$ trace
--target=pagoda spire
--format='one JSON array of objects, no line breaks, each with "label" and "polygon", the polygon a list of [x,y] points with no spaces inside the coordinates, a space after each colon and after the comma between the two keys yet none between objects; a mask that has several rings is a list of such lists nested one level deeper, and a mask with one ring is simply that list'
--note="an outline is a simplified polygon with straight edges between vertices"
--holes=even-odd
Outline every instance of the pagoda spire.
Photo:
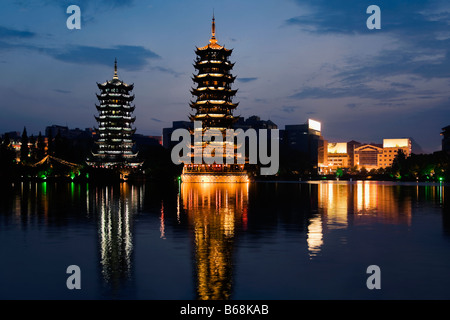
[{"label": "pagoda spire", "polygon": [[216,44],[217,42],[216,38],[215,37],[215,17],[214,12],[213,10],[212,25],[212,31],[211,29],[212,36],[210,40],[211,45],[212,44]]},{"label": "pagoda spire", "polygon": [[117,66],[117,58],[115,58],[114,72],[114,76],[113,79],[118,79]]}]

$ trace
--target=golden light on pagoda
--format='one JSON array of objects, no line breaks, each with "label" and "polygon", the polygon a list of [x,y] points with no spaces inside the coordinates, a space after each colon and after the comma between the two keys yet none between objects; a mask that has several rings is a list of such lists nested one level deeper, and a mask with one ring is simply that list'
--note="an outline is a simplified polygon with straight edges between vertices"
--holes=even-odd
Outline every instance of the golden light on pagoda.
[{"label": "golden light on pagoda", "polygon": [[[197,58],[194,65],[198,73],[194,75],[193,80],[197,86],[190,91],[195,100],[190,102],[190,106],[195,112],[189,116],[191,121],[202,122],[200,127],[195,126],[191,133],[200,134],[202,138],[200,142],[194,139],[194,144],[190,146],[192,151],[190,156],[195,160],[199,158],[203,160],[197,164],[184,164],[181,181],[191,183],[195,182],[204,183],[244,183],[249,181],[248,174],[238,160],[237,145],[233,143],[232,165],[226,160],[231,155],[228,151],[226,139],[219,140],[203,139],[211,130],[220,137],[226,137],[226,130],[231,129],[237,118],[233,116],[233,112],[239,104],[232,101],[237,91],[230,88],[236,78],[231,73],[234,64],[228,60],[233,51],[217,44],[215,18],[213,14],[211,32],[211,37],[207,45],[196,49]],[[217,150],[221,151],[220,161],[215,158]]]}]

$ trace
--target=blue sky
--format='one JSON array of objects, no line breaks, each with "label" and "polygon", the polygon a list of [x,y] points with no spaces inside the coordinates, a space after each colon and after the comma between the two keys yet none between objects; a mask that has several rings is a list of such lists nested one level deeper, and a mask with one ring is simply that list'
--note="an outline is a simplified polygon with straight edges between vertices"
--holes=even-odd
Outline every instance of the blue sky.
[{"label": "blue sky", "polygon": [[[0,132],[21,131],[25,125],[28,132],[36,134],[52,124],[83,128],[95,126],[97,84],[113,77],[114,57],[118,59],[119,77],[126,82],[135,84],[136,124],[138,134],[161,135],[161,130],[176,120],[187,120],[189,109],[195,47],[208,44],[213,9],[216,17],[216,35],[219,43],[233,49],[232,60],[236,63],[233,73],[238,76],[233,88],[240,89],[235,100],[241,102],[235,114],[247,117],[253,115],[272,120],[282,128],[288,124],[304,123],[309,118],[321,121],[324,138],[334,142],[353,140],[381,143],[383,138],[412,137],[426,153],[440,150],[440,129],[450,124],[450,5],[448,1],[428,0],[369,0],[275,0],[215,1],[191,0],[187,1],[91,0],[18,0],[2,3],[0,18]],[[72,4],[80,6],[82,19],[81,30],[68,30],[66,8]],[[381,30],[368,30],[366,8],[373,3],[381,8]]]}]

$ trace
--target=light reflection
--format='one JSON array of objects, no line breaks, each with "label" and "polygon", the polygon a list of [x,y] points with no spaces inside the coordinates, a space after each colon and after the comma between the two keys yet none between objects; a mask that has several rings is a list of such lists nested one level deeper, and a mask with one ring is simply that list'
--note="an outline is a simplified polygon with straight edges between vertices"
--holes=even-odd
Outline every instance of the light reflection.
[{"label": "light reflection", "polygon": [[165,235],[165,231],[164,214],[164,203],[162,200],[161,204],[161,208],[160,223],[160,238],[162,239],[166,239]]},{"label": "light reflection", "polygon": [[324,215],[324,219],[329,229],[338,229],[347,227],[348,223],[348,201],[349,197],[347,185],[345,184],[329,182],[319,184],[319,195],[318,204]]},{"label": "light reflection", "polygon": [[[324,182],[318,182],[318,193],[319,215],[313,217],[309,220],[307,241],[310,256],[317,256],[326,239],[326,235],[334,229],[348,228],[349,224],[356,225],[375,223],[411,225],[412,209],[412,196],[418,199],[424,195],[419,194],[419,187],[415,186],[411,193],[401,194],[401,190],[408,190],[396,184],[380,183],[373,181],[341,182],[333,181],[328,181]],[[431,187],[426,186],[420,190],[425,193],[425,197],[431,197],[435,200],[442,202],[443,187],[435,186]],[[348,240],[344,238],[340,241],[345,244]],[[431,196],[429,188],[432,188],[433,193]]]},{"label": "light reflection", "polygon": [[93,215],[97,214],[99,218],[99,231],[100,262],[103,276],[106,283],[110,283],[113,287],[117,288],[123,279],[131,278],[132,272],[133,234],[133,216],[142,205],[141,201],[142,197],[142,188],[134,186],[130,186],[126,183],[122,183],[118,186],[114,186],[98,187],[91,190],[92,198],[90,202],[88,197],[86,201]]},{"label": "light reflection", "polygon": [[[356,224],[372,222],[400,224],[400,223],[411,224],[412,200],[410,195],[399,195],[400,190],[400,186],[393,184],[379,183],[372,181],[358,181],[355,183],[342,183],[329,181],[331,182],[319,183],[319,204],[327,229],[331,229],[347,227],[349,223]],[[397,201],[400,197],[403,201]]]},{"label": "light reflection", "polygon": [[243,222],[247,223],[248,184],[220,184],[182,183],[181,190],[183,205],[187,213],[189,223],[194,229],[197,293],[199,300],[220,300],[229,299],[232,291],[232,260],[236,227]]},{"label": "light reflection", "polygon": [[308,229],[307,238],[308,249],[310,257],[312,257],[317,256],[320,251],[323,244],[323,233],[321,215],[311,218],[309,221]]}]

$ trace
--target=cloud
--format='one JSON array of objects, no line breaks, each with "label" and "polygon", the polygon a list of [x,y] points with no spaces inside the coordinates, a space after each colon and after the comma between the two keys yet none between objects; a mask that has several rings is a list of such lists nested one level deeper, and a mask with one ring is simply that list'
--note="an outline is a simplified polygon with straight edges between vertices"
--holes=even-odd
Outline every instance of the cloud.
[{"label": "cloud", "polygon": [[369,30],[366,26],[366,19],[370,16],[365,12],[369,3],[351,1],[331,0],[296,0],[299,6],[308,8],[307,13],[286,20],[285,25],[298,27],[305,31],[318,34],[369,35],[381,35],[385,37],[385,48],[365,63],[357,63],[360,67],[350,71],[348,76],[362,75],[367,76],[384,76],[392,74],[414,74],[424,78],[450,77],[450,35],[448,31],[450,15],[450,9],[445,7],[439,0],[411,0],[406,4],[401,0],[378,0],[376,4],[381,8],[381,30]]},{"label": "cloud", "polygon": [[267,99],[263,98],[255,98],[254,101],[258,103],[267,103]]},{"label": "cloud", "polygon": [[182,73],[176,72],[176,71],[172,69],[159,66],[156,66],[149,68],[154,71],[157,71],[169,74],[175,76],[173,77],[178,77],[182,75]]},{"label": "cloud", "polygon": [[[92,65],[102,65],[111,66],[115,58],[117,58],[120,68],[132,71],[140,70],[144,67],[149,64],[149,60],[161,59],[161,56],[143,46],[123,45],[117,45],[113,47],[106,48],[82,45],[73,45],[62,48],[51,48],[29,43],[16,43],[13,41],[3,41],[3,38],[0,42],[0,50],[9,50],[20,49],[35,51],[52,57],[57,60],[68,63]],[[35,33],[25,31],[21,31],[0,27],[0,38],[5,35],[6,40],[25,38],[36,37]],[[178,76],[179,74],[172,70],[160,67],[155,67],[160,71],[166,72]]]},{"label": "cloud", "polygon": [[103,12],[106,10],[126,7],[130,7],[134,4],[135,0],[98,0],[94,1],[90,0],[15,0],[15,4],[16,4],[22,7],[41,6],[58,6],[65,9],[71,5],[76,5],[85,10],[88,8],[99,12]]},{"label": "cloud", "polygon": [[246,83],[250,82],[255,81],[259,78],[255,77],[248,77],[246,78],[237,78],[237,81],[241,82]]},{"label": "cloud", "polygon": [[146,65],[148,64],[148,60],[161,58],[159,55],[148,49],[142,46],[119,45],[111,48],[105,48],[77,45],[79,46],[71,46],[65,49],[41,49],[41,51],[48,54],[59,61],[78,64],[97,65],[102,65],[111,66],[115,58],[117,58],[119,67],[124,69],[133,71],[142,69]]},{"label": "cloud", "polygon": [[[286,20],[285,25],[299,28],[304,32],[327,36],[336,34],[350,37],[355,46],[343,56],[344,64],[337,64],[338,67],[330,72],[328,81],[315,84],[310,83],[289,97],[295,99],[317,99],[352,98],[375,99],[373,105],[378,103],[386,106],[399,105],[407,100],[406,95],[410,98],[428,99],[443,95],[444,81],[429,90],[420,90],[420,85],[427,81],[434,79],[446,81],[450,76],[450,40],[449,23],[450,13],[449,6],[438,0],[411,0],[406,4],[401,0],[379,0],[375,3],[356,1],[326,0],[295,0],[301,8],[302,14]],[[370,4],[377,4],[381,10],[381,30],[369,30],[366,26],[366,21],[369,16],[365,11]],[[363,55],[359,53],[358,41],[372,35],[377,35],[376,41],[380,44],[379,49],[372,52],[365,50]],[[356,103],[347,104],[347,108],[356,108]]]},{"label": "cloud", "polygon": [[82,25],[85,26],[98,20],[98,16],[106,14],[112,11],[122,10],[133,7],[135,4],[134,0],[58,0],[15,0],[14,4],[31,11],[36,8],[49,7],[55,7],[66,15],[67,8],[71,5],[75,5],[79,6],[82,14]]},{"label": "cloud", "polygon": [[[414,75],[419,77],[419,79],[446,78],[450,77],[450,51],[442,54],[440,50],[427,49],[427,53],[418,51],[414,52],[407,48],[395,50],[383,50],[376,56],[364,63],[347,66],[344,70],[337,73],[335,77],[341,80],[347,84],[361,83],[363,81],[368,81],[376,79],[382,79],[390,76],[407,75],[409,76]],[[412,88],[412,85],[408,83],[397,83],[395,82],[391,85],[400,88]],[[448,44],[450,49],[450,41]]]},{"label": "cloud", "polygon": [[390,84],[391,86],[405,89],[414,88],[414,86],[410,84],[406,83],[392,82]]},{"label": "cloud", "polygon": [[280,108],[281,111],[287,113],[292,113],[299,107],[295,106],[284,106]]},{"label": "cloud", "polygon": [[377,31],[369,30],[366,26],[366,20],[371,15],[366,13],[367,7],[372,4],[379,5],[381,12],[381,31],[393,32],[416,38],[418,33],[424,35],[439,28],[441,30],[448,20],[448,12],[437,12],[433,11],[440,0],[410,0],[406,3],[402,0],[378,0],[374,3],[363,1],[319,0],[296,0],[299,6],[306,9],[304,14],[287,19],[284,24],[299,27],[303,30],[310,32],[324,34],[335,33],[342,34],[373,33]]},{"label": "cloud", "polygon": [[336,87],[304,87],[298,92],[290,96],[289,98],[296,99],[333,99],[338,98],[353,97],[377,99],[383,100],[385,99],[389,99],[401,96],[405,92],[390,88],[384,89],[376,89],[364,84],[359,84],[359,85]]},{"label": "cloud", "polygon": [[0,38],[3,39],[27,39],[32,38],[36,36],[36,33],[28,31],[18,30],[8,28],[1,26],[0,27]]},{"label": "cloud", "polygon": [[65,94],[71,93],[72,91],[57,89],[53,89],[53,91],[60,93]]}]

